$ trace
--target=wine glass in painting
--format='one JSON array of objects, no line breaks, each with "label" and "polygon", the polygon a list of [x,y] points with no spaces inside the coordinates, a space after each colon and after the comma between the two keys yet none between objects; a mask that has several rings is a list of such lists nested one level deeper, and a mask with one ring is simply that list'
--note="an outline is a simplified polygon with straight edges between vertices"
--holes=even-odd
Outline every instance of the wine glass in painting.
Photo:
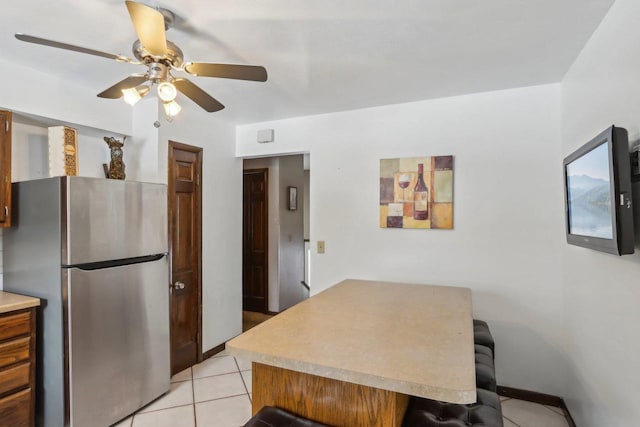
[{"label": "wine glass in painting", "polygon": [[399,187],[403,190],[403,198],[405,202],[407,200],[406,193],[406,187],[407,189],[410,183],[411,179],[411,178],[409,174],[401,174],[398,178],[398,183]]}]

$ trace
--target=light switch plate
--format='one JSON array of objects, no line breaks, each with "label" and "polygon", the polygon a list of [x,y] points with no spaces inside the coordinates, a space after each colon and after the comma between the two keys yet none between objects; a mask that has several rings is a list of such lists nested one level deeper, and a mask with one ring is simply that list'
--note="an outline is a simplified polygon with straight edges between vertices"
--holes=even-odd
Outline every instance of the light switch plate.
[{"label": "light switch plate", "polygon": [[317,241],[317,253],[320,254],[324,254],[325,252],[325,241]]}]

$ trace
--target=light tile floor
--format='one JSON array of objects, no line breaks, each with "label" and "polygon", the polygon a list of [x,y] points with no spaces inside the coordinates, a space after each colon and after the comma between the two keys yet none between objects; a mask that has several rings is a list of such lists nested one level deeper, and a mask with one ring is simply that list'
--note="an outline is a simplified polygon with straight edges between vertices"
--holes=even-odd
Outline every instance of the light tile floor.
[{"label": "light tile floor", "polygon": [[[251,363],[245,360],[234,358],[223,351],[211,358],[174,376],[172,380],[170,392],[148,405],[132,416],[115,425],[115,427],[241,427],[251,416]],[[501,398],[504,418],[504,427],[569,427],[561,409],[509,398]]]},{"label": "light tile floor", "polygon": [[501,397],[501,403],[504,421],[504,427],[570,427],[562,409],[557,407],[548,406],[520,400]]}]

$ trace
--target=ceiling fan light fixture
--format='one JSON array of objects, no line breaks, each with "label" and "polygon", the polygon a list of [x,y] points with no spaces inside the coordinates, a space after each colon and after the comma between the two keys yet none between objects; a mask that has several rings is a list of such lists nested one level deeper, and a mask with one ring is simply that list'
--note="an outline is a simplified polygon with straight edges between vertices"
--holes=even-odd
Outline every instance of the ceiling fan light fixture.
[{"label": "ceiling fan light fixture", "polygon": [[177,93],[177,89],[172,83],[168,82],[163,82],[158,84],[157,91],[158,97],[165,103],[169,103],[175,100]]},{"label": "ceiling fan light fixture", "polygon": [[127,104],[132,106],[136,104],[142,98],[149,93],[150,89],[147,85],[141,85],[133,88],[123,89],[122,92],[124,100]]},{"label": "ceiling fan light fixture", "polygon": [[157,92],[158,98],[162,101],[169,118],[178,114],[181,108],[175,101],[178,91],[207,112],[211,113],[225,109],[224,105],[186,78],[174,78],[171,74],[172,70],[185,72],[190,75],[195,76],[263,82],[267,80],[267,73],[263,66],[201,62],[184,62],[183,52],[177,45],[166,39],[166,31],[178,17],[168,10],[147,4],[151,0],[126,0],[125,4],[138,39],[134,41],[132,50],[134,59],[124,56],[20,33],[15,34],[16,40],[66,50],[146,67],[146,72],[133,74],[96,95],[105,99],[123,99],[132,106],[149,93],[153,85],[158,85]]},{"label": "ceiling fan light fixture", "polygon": [[166,102],[163,104],[166,116],[172,118],[176,116],[180,113],[181,109],[181,107],[175,100],[171,100],[173,101]]}]

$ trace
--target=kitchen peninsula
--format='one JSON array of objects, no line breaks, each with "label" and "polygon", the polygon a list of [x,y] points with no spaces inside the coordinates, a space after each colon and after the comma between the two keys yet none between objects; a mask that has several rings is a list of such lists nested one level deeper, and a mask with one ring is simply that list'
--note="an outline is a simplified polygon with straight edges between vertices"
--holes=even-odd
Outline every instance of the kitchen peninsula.
[{"label": "kitchen peninsula", "polygon": [[228,342],[226,347],[229,353],[253,361],[253,414],[265,406],[276,406],[304,417],[331,425],[382,426],[400,426],[409,395],[457,403],[473,403],[476,399],[471,294],[469,289],[443,286],[417,285],[348,279],[335,285]]}]

